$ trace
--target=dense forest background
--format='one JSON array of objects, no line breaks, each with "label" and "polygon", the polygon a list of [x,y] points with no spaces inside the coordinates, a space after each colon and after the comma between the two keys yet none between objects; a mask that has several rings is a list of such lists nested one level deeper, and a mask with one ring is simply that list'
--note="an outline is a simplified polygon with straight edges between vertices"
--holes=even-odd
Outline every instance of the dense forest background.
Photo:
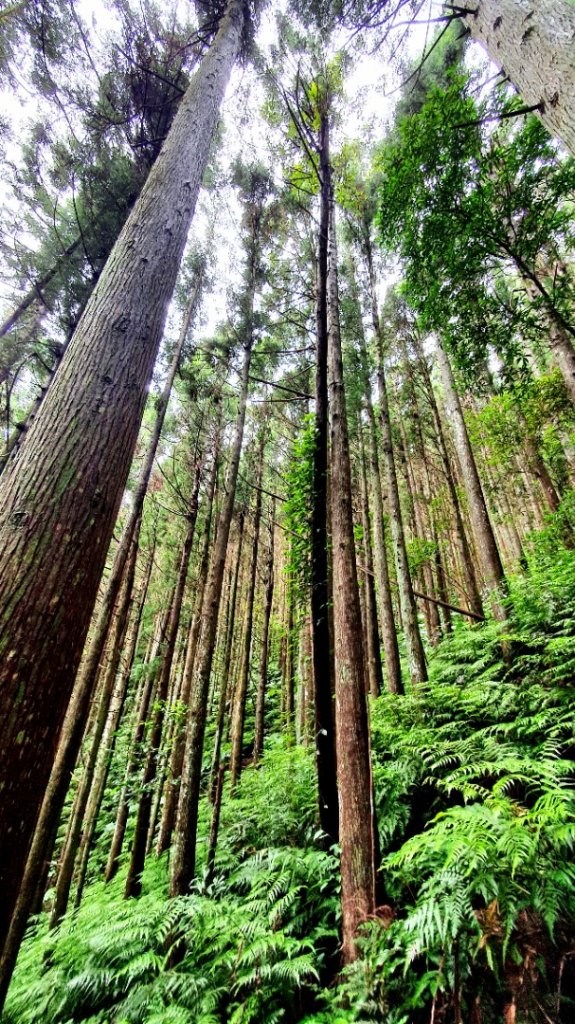
[{"label": "dense forest background", "polygon": [[441,3],[430,0],[287,3],[27,0],[0,3],[1,166],[0,483],[0,1019],[7,1024],[347,1024],[568,1024],[575,1012],[575,706],[575,6],[568,0]]}]

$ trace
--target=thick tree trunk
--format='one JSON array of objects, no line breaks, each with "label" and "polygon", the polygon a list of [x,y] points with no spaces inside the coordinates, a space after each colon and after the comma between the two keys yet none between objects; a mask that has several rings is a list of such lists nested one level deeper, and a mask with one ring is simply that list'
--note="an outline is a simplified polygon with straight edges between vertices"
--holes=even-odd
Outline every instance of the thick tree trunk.
[{"label": "thick tree trunk", "polygon": [[26,856],[47,784],[138,433],[151,374],[218,117],[221,102],[241,41],[245,9],[241,0],[231,0],[217,35],[181,103],[165,144],[118,239],[90,299],[48,395],[22,447],[12,472],[0,482],[0,692],[3,706],[11,709],[0,728],[0,889],[4,894],[0,916],[0,939],[3,943],[24,871]]},{"label": "thick tree trunk", "polygon": [[474,455],[470,443],[459,397],[457,393],[450,363],[442,343],[437,340],[437,355],[448,413],[451,421],[457,454],[468,500],[469,512],[479,559],[482,571],[491,600],[494,613],[497,618],[504,619],[506,614],[500,600],[501,592],[505,590],[505,578],[502,564],[489,516]]},{"label": "thick tree trunk", "polygon": [[316,316],[317,324],[315,434],[313,489],[311,575],[312,649],[314,687],[314,720],[319,812],[320,826],[331,844],[338,841],[338,806],[333,697],[333,652],[330,632],[329,609],[331,599],[328,560],[328,401],[327,378],[328,350],[327,291],[329,208],[331,181],[329,159],[329,127],[326,115],[321,118],[319,138],[320,182],[320,219],[318,243],[316,294]]},{"label": "thick tree trunk", "polygon": [[357,957],[356,940],[359,927],[373,915],[375,906],[374,847],[371,772],[363,648],[361,640],[361,619],[355,554],[350,465],[339,324],[339,306],[334,211],[332,206],[330,220],[328,276],[330,453],[333,563],[336,723],[339,806],[339,840],[341,855],[342,950],[344,962],[349,963]]},{"label": "thick tree trunk", "polygon": [[162,391],[157,400],[155,420],[131,506],[114,559],[102,601],[98,609],[91,640],[78,674],[62,731],[55,760],[44,797],[18,899],[18,906],[9,940],[10,950],[0,968],[0,1007],[5,997],[4,977],[8,985],[37,886],[37,873],[50,856],[55,837],[57,824],[83,737],[85,723],[97,678],[113,611],[134,537],[139,528],[144,503],[171,392],[180,357],[201,292],[202,280],[200,275],[188,306]]},{"label": "thick tree trunk", "polygon": [[575,8],[569,0],[463,0],[459,7],[471,10],[465,21],[473,36],[484,46],[493,62],[502,68],[518,90],[526,105],[539,107],[538,114],[550,133],[559,137],[570,151],[575,155],[575,63],[573,59],[575,44]]}]

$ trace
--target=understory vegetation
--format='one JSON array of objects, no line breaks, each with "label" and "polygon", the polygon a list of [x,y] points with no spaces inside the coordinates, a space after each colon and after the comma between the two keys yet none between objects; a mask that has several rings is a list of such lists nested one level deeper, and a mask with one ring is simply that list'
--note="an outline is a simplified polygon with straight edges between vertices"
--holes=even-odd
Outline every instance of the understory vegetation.
[{"label": "understory vegetation", "polygon": [[[358,1021],[398,1024],[447,1020],[496,1022],[512,994],[521,1022],[569,1021],[575,1009],[573,928],[575,921],[575,791],[575,712],[573,694],[575,591],[575,553],[559,546],[555,524],[531,539],[526,570],[510,578],[511,621],[459,626],[431,655],[429,681],[402,697],[387,693],[370,702],[374,788],[381,854],[376,915],[362,930],[359,959],[333,983],[338,971],[339,900],[337,850],[324,850],[317,827],[313,749],[275,737],[258,768],[246,767],[234,797],[226,800],[214,876],[207,880],[201,866],[190,895],[169,899],[166,857],[147,861],[141,899],[123,901],[124,871],[109,885],[93,880],[78,911],[70,912],[58,929],[48,932],[44,917],[33,923],[23,949],[3,1018],[4,1024],[251,1024],[280,1021],[331,1024]],[[203,801],[199,843],[204,863],[209,820]]]}]

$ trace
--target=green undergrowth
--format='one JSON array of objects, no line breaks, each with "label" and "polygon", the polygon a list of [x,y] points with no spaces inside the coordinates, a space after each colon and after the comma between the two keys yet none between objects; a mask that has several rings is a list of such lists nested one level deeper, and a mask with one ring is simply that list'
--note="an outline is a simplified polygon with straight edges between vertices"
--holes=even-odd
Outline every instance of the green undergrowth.
[{"label": "green undergrowth", "polygon": [[[236,798],[225,798],[215,878],[208,887],[200,879],[190,895],[173,901],[167,897],[167,861],[149,862],[141,900],[122,901],[122,877],[109,886],[92,883],[78,912],[67,917],[58,931],[48,934],[42,920],[33,928],[22,953],[3,1020],[5,1024],[193,1024],[265,1024],[269,1022],[417,1024],[477,1021],[498,1024],[512,1004],[518,1024],[566,1024],[575,1017],[573,964],[575,803],[573,785],[575,774],[575,557],[548,533],[534,544],[525,573],[510,580],[512,616],[506,624],[460,625],[430,658],[430,682],[404,697],[385,695],[371,704],[374,786],[382,855],[378,912],[362,933],[360,959],[334,982],[334,951],[339,923],[337,857],[321,849],[316,830],[313,751],[272,739],[261,769],[246,768]],[[208,816],[204,810],[201,843],[204,847]]]}]

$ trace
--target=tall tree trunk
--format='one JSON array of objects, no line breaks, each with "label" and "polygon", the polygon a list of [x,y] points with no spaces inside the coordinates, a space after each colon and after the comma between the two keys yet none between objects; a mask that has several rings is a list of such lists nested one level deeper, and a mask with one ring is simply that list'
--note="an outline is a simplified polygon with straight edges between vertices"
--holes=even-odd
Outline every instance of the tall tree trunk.
[{"label": "tall tree trunk", "polygon": [[[211,528],[219,462],[220,436],[220,421],[218,418],[212,465],[205,503],[206,507],[201,556],[199,560],[198,580],[196,590],[193,620],[186,648],[180,698],[182,705],[188,709],[190,701],[198,639],[200,630],[205,592],[206,577],[209,566]],[[170,847],[175,824],[186,740],[186,730],[180,725],[177,730],[171,752],[166,791],[156,850],[157,857]]]},{"label": "tall tree trunk", "polygon": [[130,860],[124,894],[127,898],[141,895],[141,877],[144,866],[147,838],[152,802],[152,786],[156,777],[158,758],[165,717],[165,706],[168,695],[172,667],[181,614],[184,593],[186,585],[198,511],[198,500],[202,463],[200,458],[197,463],[194,487],[187,516],[188,525],[181,553],[177,581],[171,609],[158,685],[155,712],[149,739],[148,752],[142,780],[142,791],[139,802]]},{"label": "tall tree trunk", "polygon": [[0,692],[3,705],[11,709],[0,727],[0,828],[4,837],[0,853],[0,888],[4,894],[0,916],[0,942],[4,941],[25,868],[27,853],[48,780],[136,441],[152,371],[224,93],[241,42],[245,6],[241,0],[231,0],[215,39],[180,104],[164,146],[115,245],[73,337],[52,387],[23,445],[13,469],[0,483]]},{"label": "tall tree trunk", "polygon": [[221,669],[218,705],[216,713],[216,726],[210,776],[209,794],[210,802],[214,803],[220,766],[221,747],[223,738],[233,645],[234,628],[236,620],[236,608],[244,532],[245,517],[243,511],[239,514],[237,548],[235,556],[235,566],[227,610],[225,636]]},{"label": "tall tree trunk", "polygon": [[253,307],[255,291],[255,261],[252,261],[252,273],[247,300],[248,317],[236,429],[230,457],[226,491],[218,522],[203,610],[193,692],[189,710],[185,757],[181,781],[176,830],[176,841],[172,867],[171,895],[186,894],[195,873],[197,827],[202,763],[210,676],[215,647],[220,604],[229,535],[234,506],[236,487],[243,440],[253,340]]},{"label": "tall tree trunk", "polygon": [[457,454],[468,500],[469,512],[481,567],[491,599],[493,610],[497,618],[504,619],[507,615],[500,601],[501,591],[505,592],[505,576],[497,545],[491,524],[475,459],[469,439],[459,396],[457,392],[449,359],[442,343],[437,339],[437,355],[448,411],[451,421]]},{"label": "tall tree trunk", "polygon": [[483,607],[479,588],[473,562],[473,558],[464,523],[458,494],[445,437],[444,430],[425,355],[417,337],[415,341],[419,365],[423,376],[428,400],[431,408],[439,452],[455,520],[455,530],[461,558],[462,571],[464,576],[466,596],[469,603],[469,608],[478,616],[483,616]]},{"label": "tall tree trunk", "polygon": [[92,790],[96,766],[103,736],[110,709],[122,648],[125,638],[132,595],[138,546],[139,525],[132,547],[132,553],[126,567],[126,579],[114,619],[111,647],[108,662],[104,667],[104,679],[99,698],[99,708],[89,740],[89,748],[71,813],[64,847],[61,855],[50,923],[52,928],[57,925],[66,912],[77,853],[80,841],[86,808]]},{"label": "tall tree trunk", "polygon": [[144,684],[135,707],[135,719],[123,784],[119,799],[114,830],[104,876],[106,882],[111,881],[118,872],[130,808],[129,795],[130,784],[141,762],[141,750],[152,700],[156,690],[157,674],[153,667],[162,645],[169,618],[173,597],[173,592],[156,624],[156,630],[150,650],[149,659],[146,664],[147,671]]},{"label": "tall tree trunk", "polygon": [[359,926],[369,919],[375,908],[374,847],[371,774],[364,659],[361,638],[361,621],[355,552],[349,451],[339,324],[339,306],[334,206],[330,210],[328,279],[330,435],[331,507],[334,611],[336,723],[339,806],[339,841],[341,857],[342,950],[344,962],[349,964],[357,955],[356,940]]},{"label": "tall tree trunk", "polygon": [[383,681],[378,628],[371,539],[371,529],[369,503],[369,494],[367,482],[366,461],[363,433],[359,422],[360,442],[361,491],[360,498],[366,574],[364,583],[365,593],[366,628],[368,673],[369,691],[372,697],[378,697],[383,687]]},{"label": "tall tree trunk", "polygon": [[311,574],[312,648],[314,687],[314,715],[316,760],[318,785],[319,819],[321,828],[332,844],[338,841],[338,807],[333,688],[334,669],[329,617],[330,589],[327,543],[328,533],[328,402],[327,375],[328,351],[327,286],[329,211],[331,180],[329,160],[329,127],[327,115],[321,117],[319,139],[320,183],[320,218],[318,244],[316,295],[316,317],[317,323],[315,437],[313,485]]},{"label": "tall tree trunk", "polygon": [[273,499],[268,528],[269,539],[268,544],[268,555],[266,568],[264,600],[258,685],[256,702],[253,761],[257,765],[263,755],[265,701],[267,682],[269,651],[269,631],[273,599],[274,585],[274,535],[275,501]]},{"label": "tall tree trunk", "polygon": [[230,766],[230,786],[233,790],[240,776],[245,718],[246,702],[248,688],[252,646],[253,615],[256,585],[260,527],[262,504],[262,486],[266,431],[263,425],[259,449],[256,491],[256,503],[254,515],[254,534],[250,578],[248,582],[247,603],[245,611],[245,635],[242,662],[234,697],[232,721],[232,736]]},{"label": "tall tree trunk", "polygon": [[152,571],[156,541],[155,534],[149,555],[140,593],[138,597],[136,614],[131,625],[132,634],[128,643],[123,668],[116,686],[104,732],[92,789],[85,813],[79,855],[75,901],[75,907],[79,906],[83,893],[92,843],[114,753],[118,729],[124,710],[138,639],[140,625]]},{"label": "tall tree trunk", "polygon": [[575,156],[575,67],[573,59],[573,49],[575,38],[575,9],[569,0],[464,0],[458,7],[471,12],[464,19],[473,37],[483,45],[494,62],[501,67],[518,90],[526,104],[538,108],[537,113],[551,134],[558,137]]},{"label": "tall tree trunk", "polygon": [[10,929],[9,948],[0,961],[0,1009],[3,1004],[6,991],[24,933],[37,886],[39,872],[50,856],[56,833],[57,824],[80,748],[87,716],[94,689],[114,607],[134,536],[139,527],[144,502],[156,455],[170,395],[182,350],[201,294],[202,279],[199,275],[185,314],[179,338],[174,350],[164,386],[156,402],[156,417],[131,506],[114,559],[102,601],[99,606],[91,640],[81,665],[63,727],[55,760],[44,797],[18,898],[18,906]]},{"label": "tall tree trunk", "polygon": [[372,323],[377,347],[377,371],[380,408],[380,417],[391,531],[394,551],[402,622],[405,638],[412,684],[416,685],[427,679],[426,661],[417,616],[417,609],[409,570],[394,453],[384,359],[384,341],[378,308],[376,284],[371,239],[367,231],[363,240],[363,252],[367,267],[370,285]]}]

